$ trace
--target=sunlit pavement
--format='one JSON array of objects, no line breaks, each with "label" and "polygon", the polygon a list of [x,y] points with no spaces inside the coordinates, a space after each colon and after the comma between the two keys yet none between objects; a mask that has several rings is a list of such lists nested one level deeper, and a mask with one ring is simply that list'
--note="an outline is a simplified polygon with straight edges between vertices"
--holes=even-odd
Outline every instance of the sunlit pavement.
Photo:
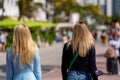
[{"label": "sunlit pavement", "polygon": [[[108,75],[107,71],[106,70],[106,60],[103,56],[105,52],[105,51],[108,47],[108,45],[104,45],[100,43],[96,43],[95,45],[96,49],[96,55],[97,67],[98,69],[103,71],[104,73],[104,75],[100,76],[99,75],[99,80],[120,80],[120,75]],[[46,74],[43,78],[43,80],[62,80],[61,76],[61,72],[60,68],[56,68],[52,70]],[[120,70],[120,67],[119,68]]]},{"label": "sunlit pavement", "polygon": [[[45,47],[41,47],[40,50],[40,58],[41,62],[40,60],[42,68],[42,74],[43,72],[42,76],[44,76],[49,72],[55,68],[60,68],[61,63],[62,47],[64,45],[60,44],[56,44],[51,46]],[[5,59],[6,53],[0,53],[0,80],[7,80],[5,79],[6,75],[6,67],[5,69],[6,63],[5,65],[6,61]]]},{"label": "sunlit pavement", "polygon": [[[42,69],[43,75],[42,73],[43,79],[44,80],[62,80],[61,75],[60,64],[61,66],[61,60],[62,52],[63,44],[55,44],[55,45],[48,47],[44,47],[40,48],[40,53],[41,63]],[[107,75],[106,66],[106,60],[103,56],[103,55],[105,51],[108,47],[108,45],[104,45],[100,43],[101,44],[97,43],[95,44],[96,48],[96,55],[97,65],[98,69],[102,70],[105,74],[106,75],[99,76],[99,80],[120,80],[120,75]],[[5,71],[5,62],[6,64],[5,57],[5,53],[0,53],[0,80],[6,80],[5,77],[6,76]]]},{"label": "sunlit pavement", "polygon": [[[104,55],[105,51],[108,47],[108,45],[106,45],[98,44],[97,42],[96,46],[97,58],[96,57],[97,63],[97,67],[98,69],[103,71],[104,73],[104,75],[100,76],[99,75],[99,80],[120,80],[120,75],[108,75],[107,71],[106,70],[106,58],[102,55]],[[120,71],[120,66],[119,69]]]}]

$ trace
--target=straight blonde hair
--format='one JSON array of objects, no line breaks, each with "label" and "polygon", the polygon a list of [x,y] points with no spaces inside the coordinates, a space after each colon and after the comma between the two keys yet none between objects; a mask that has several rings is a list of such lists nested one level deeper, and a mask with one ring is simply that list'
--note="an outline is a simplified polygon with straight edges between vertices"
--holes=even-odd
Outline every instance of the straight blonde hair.
[{"label": "straight blonde hair", "polygon": [[83,22],[78,21],[80,22],[76,23],[76,25],[74,26],[72,38],[71,42],[73,49],[73,53],[78,52],[79,56],[84,57],[86,56],[88,52],[87,52],[94,44],[94,39],[91,33],[87,27],[87,25]]},{"label": "straight blonde hair", "polygon": [[31,62],[34,58],[36,49],[36,45],[31,36],[31,35],[30,31],[26,25],[18,25],[14,28],[13,37],[13,45],[12,49],[14,52],[14,62],[16,58],[17,53],[19,56],[19,61],[20,65],[26,64],[30,64]]}]

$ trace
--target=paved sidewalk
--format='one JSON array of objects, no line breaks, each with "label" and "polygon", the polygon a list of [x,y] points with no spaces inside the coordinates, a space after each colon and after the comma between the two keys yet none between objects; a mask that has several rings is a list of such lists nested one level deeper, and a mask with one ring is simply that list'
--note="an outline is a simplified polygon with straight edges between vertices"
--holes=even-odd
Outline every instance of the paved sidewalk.
[{"label": "paved sidewalk", "polygon": [[[63,46],[62,44],[56,44],[58,45],[54,45],[46,48],[41,48],[40,50],[41,62],[43,74],[43,76],[42,74],[43,78],[42,80],[62,80],[61,72],[60,68],[61,60],[61,52],[62,52],[61,50]],[[107,74],[106,69],[106,60],[103,56],[103,55],[105,51],[108,47],[107,45],[105,46],[104,46],[101,44],[97,44],[95,45],[96,47],[96,51],[97,57],[96,55],[97,64],[97,68],[103,71],[104,71],[105,74]],[[6,54],[2,53],[0,55],[0,80],[5,80],[6,75],[5,72],[5,63],[6,63],[5,59],[5,55]],[[99,80],[120,80],[120,75],[103,75],[99,77]]]},{"label": "paved sidewalk", "polygon": [[[55,44],[51,46],[43,47],[40,48],[40,54],[39,52],[40,58],[40,59],[42,70],[42,76],[45,76],[46,74],[47,73],[55,68],[59,68],[61,64],[61,58],[62,54],[61,56],[63,45],[64,44],[59,43],[61,44]],[[6,54],[7,53],[0,53],[0,80],[6,80],[6,58],[5,60],[6,56],[5,58]]]},{"label": "paved sidewalk", "polygon": [[[105,51],[108,47],[108,45],[97,44],[95,45],[96,47],[96,58],[97,64],[97,68],[103,71],[105,74],[101,76],[99,76],[99,80],[120,80],[120,75],[107,75],[106,66],[106,60],[103,56],[103,55]],[[61,72],[60,68],[56,68],[52,70],[45,75],[43,76],[43,80],[62,80]]]}]

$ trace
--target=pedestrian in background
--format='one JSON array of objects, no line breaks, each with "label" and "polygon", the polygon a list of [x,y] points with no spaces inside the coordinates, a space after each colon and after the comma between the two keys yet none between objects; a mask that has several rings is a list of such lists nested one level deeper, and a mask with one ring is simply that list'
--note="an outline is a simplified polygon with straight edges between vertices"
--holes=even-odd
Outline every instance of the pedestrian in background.
[{"label": "pedestrian in background", "polygon": [[[112,32],[111,30],[109,31],[113,33],[113,38],[110,40],[113,40],[119,43],[120,45],[120,25],[119,20],[113,20],[112,24],[114,25],[112,27],[111,25]],[[117,56],[118,62],[119,60],[119,64],[120,66],[120,47],[115,50],[119,51],[116,53],[119,53]],[[120,74],[120,71],[118,71],[118,74]]]},{"label": "pedestrian in background", "polygon": [[[96,74],[95,73],[97,69],[96,66],[96,58],[95,54],[96,55],[94,43],[94,39],[92,35],[87,27],[87,25],[83,22],[79,21],[81,22],[79,22],[74,26],[73,33],[71,41],[68,42],[64,45],[62,57],[62,68],[61,66],[62,76],[63,80],[98,80],[98,78]],[[76,54],[77,56],[75,59]]]},{"label": "pedestrian in background", "polygon": [[112,40],[110,41],[109,42],[109,47],[106,51],[104,56],[106,57],[106,67],[109,75],[118,74],[118,68],[117,57],[119,54],[119,53],[118,49],[120,45],[119,44],[117,41]]},{"label": "pedestrian in background", "polygon": [[68,41],[68,37],[66,32],[64,30],[62,38],[63,44],[64,44]]},{"label": "pedestrian in background", "polygon": [[[115,26],[115,39],[114,40],[118,42],[120,44],[120,25],[119,21],[116,21]],[[119,63],[120,66],[120,47],[119,45],[118,51],[119,49],[119,56],[117,56]]]},{"label": "pedestrian in background", "polygon": [[8,34],[4,32],[0,32],[0,40],[1,48],[1,52],[4,52],[5,50],[6,43],[7,39],[6,38]]},{"label": "pedestrian in background", "polygon": [[6,59],[6,64],[7,64],[6,66],[7,80],[41,80],[42,76],[41,75],[41,69],[40,62],[39,51],[36,44],[33,40],[31,36],[30,30],[29,30],[27,26],[23,25],[18,25],[14,28],[13,35],[13,44],[11,48],[7,50]]}]

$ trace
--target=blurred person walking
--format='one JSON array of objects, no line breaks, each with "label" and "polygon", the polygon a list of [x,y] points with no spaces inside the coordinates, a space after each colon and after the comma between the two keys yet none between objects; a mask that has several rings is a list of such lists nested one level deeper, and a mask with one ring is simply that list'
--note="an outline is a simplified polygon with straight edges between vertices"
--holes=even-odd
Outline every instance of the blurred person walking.
[{"label": "blurred person walking", "polygon": [[118,74],[118,65],[117,58],[119,55],[119,50],[118,49],[120,45],[118,42],[119,41],[111,40],[109,42],[109,47],[106,51],[104,56],[106,57],[106,67],[109,75]]},{"label": "blurred person walking", "polygon": [[68,37],[66,32],[64,30],[62,38],[63,44],[64,44],[68,41]]},{"label": "blurred person walking", "polygon": [[[118,20],[113,20],[112,23],[112,25],[110,29],[109,30],[112,35],[111,40],[115,41],[120,45],[120,24]],[[119,48],[116,48],[118,54],[117,55],[117,59],[119,62],[120,65],[120,47],[119,45]],[[117,73],[120,74],[120,71]]]},{"label": "blurred person walking", "polygon": [[13,44],[10,49],[7,50],[6,59],[6,64],[7,64],[6,66],[7,80],[42,80],[41,71],[40,61],[39,52],[38,48],[36,44],[33,40],[31,36],[30,30],[29,30],[27,26],[23,25],[18,25],[14,28],[13,35]]},{"label": "blurred person walking", "polygon": [[1,48],[1,52],[4,52],[5,51],[6,41],[7,33],[3,32],[0,32],[0,38]]},{"label": "blurred person walking", "polygon": [[[115,42],[116,40],[119,44],[120,46],[120,22],[118,21],[116,21],[115,26]],[[119,45],[118,52],[119,50],[119,56],[118,54],[117,58],[119,62],[119,66],[120,64],[120,47]],[[118,73],[120,76],[120,71]]]},{"label": "blurred person walking", "polygon": [[[119,41],[118,42],[120,45],[120,24],[118,20],[115,24],[115,41]],[[119,55],[117,56],[119,61],[119,65],[120,63],[120,47],[118,49],[119,51]]]},{"label": "blurred person walking", "polygon": [[72,31],[69,30],[67,33],[68,37],[68,41],[71,40],[72,36]]},{"label": "blurred person walking", "polygon": [[113,20],[110,27],[109,25],[108,28],[108,34],[109,38],[108,36],[110,42],[110,40],[114,40],[118,38],[119,37],[115,34],[117,33],[118,35],[119,29],[118,31],[119,27],[119,21],[117,20]]},{"label": "blurred person walking", "polygon": [[62,63],[61,68],[62,76],[63,80],[98,80],[98,78],[96,74],[95,73],[97,69],[96,64],[96,58],[95,54],[96,55],[94,43],[94,39],[92,35],[87,27],[87,25],[83,22],[79,21],[81,22],[76,23],[76,25],[74,27],[71,41],[68,42],[64,45],[62,57]]}]

